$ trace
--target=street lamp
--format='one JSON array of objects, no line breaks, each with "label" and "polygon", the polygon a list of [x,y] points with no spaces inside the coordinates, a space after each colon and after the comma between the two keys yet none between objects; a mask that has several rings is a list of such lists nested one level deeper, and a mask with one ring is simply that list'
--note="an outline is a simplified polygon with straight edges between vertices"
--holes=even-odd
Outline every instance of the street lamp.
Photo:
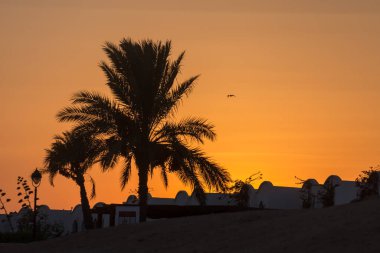
[{"label": "street lamp", "polygon": [[34,172],[31,175],[32,183],[35,189],[34,190],[34,212],[33,231],[33,240],[36,240],[36,231],[37,223],[36,225],[37,217],[37,187],[40,185],[42,176],[39,170],[36,168]]}]

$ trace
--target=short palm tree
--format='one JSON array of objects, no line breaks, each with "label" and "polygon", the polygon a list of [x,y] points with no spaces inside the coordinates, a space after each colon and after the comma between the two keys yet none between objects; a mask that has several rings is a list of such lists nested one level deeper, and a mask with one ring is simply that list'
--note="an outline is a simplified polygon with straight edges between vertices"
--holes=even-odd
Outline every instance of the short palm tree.
[{"label": "short palm tree", "polygon": [[136,165],[139,180],[138,185],[138,190],[140,210],[140,221],[146,221],[148,186],[147,187],[148,176],[158,169],[166,187],[168,184],[167,173],[176,173],[180,180],[194,189],[199,200],[204,201],[205,187],[212,188],[218,191],[224,190],[230,179],[229,173],[207,157],[200,149],[191,145],[191,141],[203,144],[205,139],[213,141],[216,137],[214,126],[199,118],[187,118],[176,123],[170,121],[182,99],[190,93],[198,76],[194,76],[181,83],[177,83],[177,76],[180,71],[184,52],[172,62],[169,58],[171,51],[171,42],[154,42],[150,40],[134,42],[129,39],[122,39],[118,45],[107,43],[103,48],[110,60],[110,64],[101,61],[100,66],[107,79],[107,85],[111,91],[114,98],[110,98],[95,92],[82,91],[74,95],[72,99],[73,105],[65,108],[59,112],[57,116],[60,121],[77,123],[77,130],[93,131],[106,139],[107,149],[103,154],[101,165],[104,170],[111,168],[115,165],[120,157],[125,161],[121,175],[121,185],[123,189],[130,178],[132,162]]},{"label": "short palm tree", "polygon": [[[89,229],[93,228],[92,219],[90,211],[89,201],[87,195],[85,184],[87,173],[91,166],[95,164],[103,148],[103,142],[94,138],[86,132],[73,131],[71,132],[63,132],[62,135],[58,135],[54,137],[54,141],[51,145],[50,149],[46,149],[45,168],[44,172],[49,174],[50,183],[54,186],[53,182],[56,175],[59,174],[74,181],[80,187],[80,196],[85,228]],[[90,198],[95,197],[95,182],[89,175],[89,181],[92,186]]]}]

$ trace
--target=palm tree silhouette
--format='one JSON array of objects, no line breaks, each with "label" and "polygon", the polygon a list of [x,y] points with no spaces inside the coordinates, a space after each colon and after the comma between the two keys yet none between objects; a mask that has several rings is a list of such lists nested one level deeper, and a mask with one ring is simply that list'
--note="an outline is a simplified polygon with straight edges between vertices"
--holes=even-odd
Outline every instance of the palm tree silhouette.
[{"label": "palm tree silhouette", "polygon": [[111,91],[114,98],[110,98],[95,92],[81,91],[73,96],[72,101],[73,105],[65,108],[57,114],[59,121],[68,122],[76,122],[78,130],[93,131],[104,138],[107,145],[106,152],[102,153],[101,162],[102,168],[106,170],[113,167],[121,157],[125,161],[121,175],[121,187],[124,188],[130,178],[132,162],[136,166],[138,173],[138,190],[140,210],[140,221],[146,221],[148,185],[147,187],[148,176],[153,174],[156,169],[160,170],[164,185],[168,185],[167,173],[175,173],[181,181],[193,188],[199,200],[204,203],[205,187],[212,188],[216,190],[224,190],[230,179],[229,173],[208,157],[198,148],[190,145],[190,140],[202,144],[207,139],[213,141],[216,136],[213,125],[202,119],[192,117],[184,119],[176,123],[170,121],[182,99],[190,93],[198,76],[192,77],[179,84],[176,78],[181,68],[184,52],[180,54],[178,58],[172,61],[168,58],[171,52],[171,42],[154,42],[150,40],[134,42],[130,39],[122,39],[118,45],[107,42],[103,48],[111,63],[101,62],[100,67],[103,71],[107,79],[107,85]]},{"label": "palm tree silhouette", "polygon": [[[54,186],[53,182],[56,175],[59,174],[74,181],[80,187],[80,195],[85,228],[92,230],[93,226],[89,203],[85,186],[85,176],[87,175],[87,171],[96,163],[99,156],[104,147],[101,140],[93,138],[89,133],[81,131],[73,131],[71,132],[63,132],[62,135],[58,135],[54,137],[54,141],[51,145],[50,149],[46,149],[45,166],[46,169],[42,172],[49,174],[50,183]],[[96,194],[95,189],[95,182],[90,175],[88,181],[91,183],[92,187],[90,198],[94,198]]]}]

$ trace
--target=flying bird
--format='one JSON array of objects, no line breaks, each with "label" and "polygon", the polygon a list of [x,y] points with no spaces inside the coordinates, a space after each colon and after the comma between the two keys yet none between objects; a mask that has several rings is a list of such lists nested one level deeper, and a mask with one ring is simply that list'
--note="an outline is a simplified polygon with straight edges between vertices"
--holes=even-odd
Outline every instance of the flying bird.
[{"label": "flying bird", "polygon": [[232,98],[237,96],[233,94],[229,94],[228,93],[227,98]]}]

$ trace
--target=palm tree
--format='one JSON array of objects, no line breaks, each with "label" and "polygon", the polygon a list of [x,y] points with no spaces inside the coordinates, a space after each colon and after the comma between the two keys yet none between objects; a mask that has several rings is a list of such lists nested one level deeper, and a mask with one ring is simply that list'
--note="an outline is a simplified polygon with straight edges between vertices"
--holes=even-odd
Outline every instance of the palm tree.
[{"label": "palm tree", "polygon": [[[45,166],[46,169],[42,172],[49,174],[50,183],[54,186],[54,179],[57,174],[59,174],[74,181],[80,187],[80,195],[85,228],[89,229],[93,228],[92,220],[89,203],[85,186],[87,171],[95,164],[103,148],[104,148],[101,140],[93,138],[90,134],[82,131],[73,131],[69,132],[64,132],[60,135],[55,136],[50,149],[46,149]],[[94,198],[96,193],[95,190],[95,183],[91,176],[89,176],[89,182],[91,183],[92,187],[90,198]]]},{"label": "palm tree", "polygon": [[192,140],[202,145],[205,139],[213,141],[216,136],[213,125],[202,119],[192,117],[184,119],[176,123],[170,121],[183,98],[190,93],[198,76],[192,77],[178,84],[177,76],[180,71],[184,53],[183,51],[173,62],[169,58],[171,51],[171,42],[154,42],[150,40],[134,42],[129,39],[122,39],[118,45],[107,42],[103,48],[111,63],[101,62],[100,67],[103,71],[107,79],[107,85],[111,91],[114,98],[110,98],[95,92],[81,91],[73,96],[72,101],[73,105],[65,108],[58,113],[57,118],[62,122],[76,122],[78,130],[93,131],[104,138],[108,149],[102,154],[101,161],[102,168],[106,170],[113,167],[121,157],[124,161],[121,176],[121,185],[123,189],[130,178],[132,162],[138,170],[138,190],[140,210],[140,221],[146,220],[148,186],[147,185],[148,177],[158,168],[166,187],[168,183],[167,173],[175,173],[183,183],[188,184],[194,189],[199,200],[204,204],[205,187],[219,191],[224,190],[230,179],[229,173],[208,157],[198,148],[191,145]]}]

